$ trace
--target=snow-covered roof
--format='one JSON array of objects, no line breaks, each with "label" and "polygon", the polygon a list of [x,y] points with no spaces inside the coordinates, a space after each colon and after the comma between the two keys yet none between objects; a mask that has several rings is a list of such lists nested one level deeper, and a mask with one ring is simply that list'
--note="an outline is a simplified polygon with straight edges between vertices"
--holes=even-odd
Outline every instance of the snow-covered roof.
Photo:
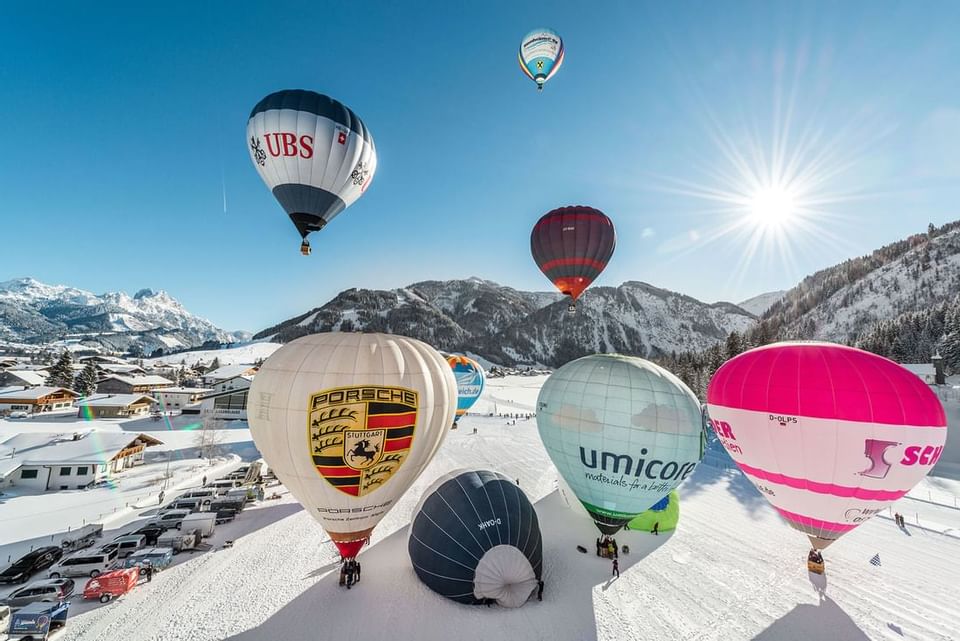
[{"label": "snow-covered roof", "polygon": [[926,382],[931,383],[935,382],[935,376],[936,374],[934,365],[931,363],[920,363],[916,364],[910,363],[904,363],[900,365],[907,369]]},{"label": "snow-covered roof", "polygon": [[203,396],[201,400],[211,399],[220,397],[230,395],[245,393],[249,393],[249,388],[236,388],[217,392]]},{"label": "snow-covered roof", "polygon": [[212,391],[212,389],[210,388],[175,387],[170,387],[157,391],[164,394],[200,394]]},{"label": "snow-covered roof", "polygon": [[204,378],[214,380],[224,380],[233,378],[250,372],[255,371],[255,366],[247,364],[236,364],[223,366],[203,375]]},{"label": "snow-covered roof", "polygon": [[119,432],[114,433],[94,430],[84,433],[77,433],[82,436],[74,441],[73,434],[53,433],[24,433],[15,435],[0,444],[0,476],[4,476],[22,466],[56,465],[66,463],[81,464],[85,463],[100,464],[109,462],[122,450],[139,443],[149,446],[161,445],[162,441],[143,433]]},{"label": "snow-covered roof", "polygon": [[105,371],[121,374],[132,372],[144,372],[145,370],[137,365],[112,363],[99,363],[99,368]]},{"label": "snow-covered roof", "polygon": [[7,402],[10,400],[36,400],[60,391],[64,391],[76,397],[80,395],[75,392],[66,388],[41,386],[21,390],[17,390],[0,393],[0,402]]},{"label": "snow-covered roof", "polygon": [[111,375],[100,379],[101,382],[105,380],[118,380],[133,386],[152,385],[173,385],[174,382],[164,377],[156,375],[128,376],[116,375]]},{"label": "snow-covered roof", "polygon": [[25,370],[7,370],[6,374],[17,378],[29,385],[43,385],[46,378],[37,371]]},{"label": "snow-covered roof", "polygon": [[80,407],[88,406],[101,407],[127,407],[145,400],[151,404],[157,401],[152,397],[145,394],[95,394],[75,403]]}]

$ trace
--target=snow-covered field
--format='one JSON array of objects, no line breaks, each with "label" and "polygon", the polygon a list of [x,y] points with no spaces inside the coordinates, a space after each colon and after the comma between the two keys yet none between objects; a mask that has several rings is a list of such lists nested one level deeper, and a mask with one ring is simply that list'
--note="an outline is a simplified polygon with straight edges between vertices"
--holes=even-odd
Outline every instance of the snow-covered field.
[{"label": "snow-covered field", "polygon": [[247,344],[236,347],[214,350],[203,350],[191,351],[144,360],[145,365],[149,367],[160,365],[178,366],[182,364],[190,366],[200,362],[208,364],[217,358],[221,366],[235,364],[253,364],[259,359],[265,359],[280,347],[280,343],[264,342],[252,342]]},{"label": "snow-covered field", "polygon": [[[611,579],[609,562],[575,550],[578,544],[590,549],[597,534],[591,523],[567,509],[555,490],[555,472],[538,438],[535,421],[485,415],[532,412],[543,377],[491,379],[477,414],[463,418],[426,471],[378,526],[371,547],[362,552],[363,579],[352,591],[337,586],[337,552],[319,525],[289,497],[266,501],[216,531],[213,551],[179,556],[176,565],[112,604],[78,603],[60,639],[213,640],[387,639],[401,640],[522,640],[761,639],[765,640],[960,639],[960,539],[910,526],[905,534],[884,517],[871,520],[828,549],[826,579],[806,573],[807,541],[784,524],[742,474],[713,465],[702,465],[681,488],[681,520],[677,531],[664,537],[629,531],[617,537],[632,550],[621,558],[621,578]],[[411,568],[406,549],[407,527],[421,492],[440,474],[463,467],[494,469],[518,480],[536,506],[544,538],[545,589],[543,602],[532,601],[517,610],[464,606],[440,598],[421,584]],[[952,495],[956,482],[931,479],[918,492],[939,492],[935,500]],[[939,516],[960,526],[960,511],[934,504]],[[221,541],[234,539],[234,547],[222,550]],[[881,566],[869,563],[879,553]]]}]

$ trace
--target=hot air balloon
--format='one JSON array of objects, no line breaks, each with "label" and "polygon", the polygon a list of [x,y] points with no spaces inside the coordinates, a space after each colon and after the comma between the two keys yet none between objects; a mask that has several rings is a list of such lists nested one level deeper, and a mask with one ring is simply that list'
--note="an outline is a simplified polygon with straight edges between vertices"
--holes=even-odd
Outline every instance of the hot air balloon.
[{"label": "hot air balloon", "polygon": [[709,383],[707,397],[711,425],[718,438],[745,475],[793,528],[807,535],[814,548],[811,557],[906,494],[928,473],[941,454],[947,433],[944,409],[928,385],[903,367],[880,356],[849,347],[827,343],[780,343],[750,350],[721,365]]},{"label": "hot air balloon", "polygon": [[616,234],[613,223],[603,212],[588,206],[569,206],[552,210],[539,219],[531,232],[531,252],[539,268],[560,292],[571,297],[570,312],[574,312],[576,300],[587,287],[596,279],[606,266],[614,251],[616,243]]},{"label": "hot air balloon", "polygon": [[628,530],[651,532],[656,528],[657,533],[675,530],[679,521],[680,512],[679,497],[676,491],[671,491],[669,495],[647,510],[630,521],[627,525]]},{"label": "hot air balloon", "polygon": [[384,334],[326,333],[305,336],[284,345],[265,361],[250,388],[248,413],[251,433],[261,454],[290,492],[326,530],[346,560],[356,556],[374,528],[429,463],[440,446],[456,408],[456,382],[449,366],[438,352],[419,340]]},{"label": "hot air balloon", "polygon": [[694,395],[678,378],[659,366],[639,358],[619,355],[597,354],[575,360],[556,370],[545,382],[538,398],[537,424],[540,436],[553,463],[603,534],[610,535],[665,497],[693,472],[701,457],[702,418],[700,405]]},{"label": "hot air balloon", "polygon": [[372,135],[362,121],[348,108],[333,98],[307,90],[283,90],[266,96],[253,109],[248,120],[246,133],[251,158],[260,176],[286,211],[302,237],[301,253],[310,254],[307,234],[321,229],[338,214],[358,199],[370,185],[377,167],[377,157]]},{"label": "hot air balloon", "polygon": [[465,604],[480,604],[491,598],[505,607],[520,607],[536,591],[542,570],[542,542],[537,514],[527,497],[513,481],[499,473],[481,470],[453,472],[438,479],[424,494],[419,507],[414,513],[408,544],[410,559],[419,578],[432,590],[443,596]]},{"label": "hot air balloon", "polygon": [[453,371],[457,382],[458,400],[455,422],[473,406],[482,393],[484,386],[484,375],[482,367],[475,360],[463,355],[451,355],[446,358]]},{"label": "hot air balloon", "polygon": [[518,55],[520,67],[525,74],[537,84],[538,91],[542,91],[544,84],[556,74],[563,62],[564,56],[564,46],[561,37],[553,30],[544,28],[531,31],[522,39]]}]

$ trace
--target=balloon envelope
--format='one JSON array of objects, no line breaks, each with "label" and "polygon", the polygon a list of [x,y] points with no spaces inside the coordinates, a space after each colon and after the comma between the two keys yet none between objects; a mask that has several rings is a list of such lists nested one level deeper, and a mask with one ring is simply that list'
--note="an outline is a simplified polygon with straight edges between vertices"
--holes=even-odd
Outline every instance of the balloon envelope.
[{"label": "balloon envelope", "polygon": [[400,336],[338,332],[305,336],[283,346],[264,362],[250,388],[248,414],[251,433],[264,458],[291,493],[328,532],[345,557],[354,557],[375,526],[421,473],[440,446],[453,418],[456,401],[456,385],[452,372],[441,355],[423,342]]},{"label": "balloon envelope", "polygon": [[538,518],[531,503],[516,484],[502,474],[482,470],[458,472],[443,476],[428,488],[413,518],[407,548],[415,571],[426,585],[442,596],[467,604],[479,604],[488,598],[508,607],[522,606],[536,589],[542,568],[542,544]]},{"label": "balloon envelope", "polygon": [[570,206],[552,210],[539,219],[531,234],[531,253],[539,268],[561,293],[568,295],[575,301],[588,286],[600,275],[612,256],[616,243],[616,234],[612,221],[602,212],[591,207],[581,206]]},{"label": "balloon envelope", "polygon": [[529,78],[537,83],[538,89],[542,90],[544,83],[556,74],[564,60],[564,46],[561,38],[554,30],[542,28],[531,31],[522,39],[518,54],[518,58],[521,69]]},{"label": "balloon envelope", "polygon": [[271,190],[303,237],[322,228],[339,213],[358,199],[369,186],[377,169],[377,157],[372,135],[362,121],[348,108],[333,98],[307,90],[283,90],[266,96],[252,109],[247,126],[247,141],[252,161],[261,178]]},{"label": "balloon envelope", "polygon": [[665,497],[694,470],[701,457],[701,408],[693,393],[674,375],[654,364],[639,358],[615,355],[598,354],[575,360],[556,370],[545,382],[538,398],[537,422],[541,439],[560,474],[593,518],[602,533],[611,534]]},{"label": "balloon envelope", "polygon": [[456,418],[463,416],[475,403],[482,393],[486,381],[482,367],[474,360],[464,355],[451,355],[446,358],[453,371],[457,382],[458,400]]},{"label": "balloon envelope", "polygon": [[780,343],[751,350],[731,359],[718,369],[708,385],[708,407],[711,424],[719,439],[742,471],[792,527],[808,535],[813,545],[821,550],[904,495],[927,474],[941,453],[947,430],[942,405],[926,383],[893,361],[857,349],[828,343]]},{"label": "balloon envelope", "polygon": [[676,491],[672,491],[668,496],[662,499],[648,510],[637,516],[628,523],[627,528],[633,530],[651,532],[656,523],[658,532],[664,532],[676,529],[679,520],[680,512],[679,498]]}]

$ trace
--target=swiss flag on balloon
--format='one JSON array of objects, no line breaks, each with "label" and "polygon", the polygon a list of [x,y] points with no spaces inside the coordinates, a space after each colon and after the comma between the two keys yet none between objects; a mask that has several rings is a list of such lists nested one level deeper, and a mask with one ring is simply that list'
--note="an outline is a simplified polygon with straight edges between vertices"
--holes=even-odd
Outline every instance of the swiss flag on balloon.
[{"label": "swiss flag on balloon", "polygon": [[342,145],[343,144],[345,144],[346,140],[347,137],[345,132],[340,131],[339,133],[338,131],[338,143]]}]

